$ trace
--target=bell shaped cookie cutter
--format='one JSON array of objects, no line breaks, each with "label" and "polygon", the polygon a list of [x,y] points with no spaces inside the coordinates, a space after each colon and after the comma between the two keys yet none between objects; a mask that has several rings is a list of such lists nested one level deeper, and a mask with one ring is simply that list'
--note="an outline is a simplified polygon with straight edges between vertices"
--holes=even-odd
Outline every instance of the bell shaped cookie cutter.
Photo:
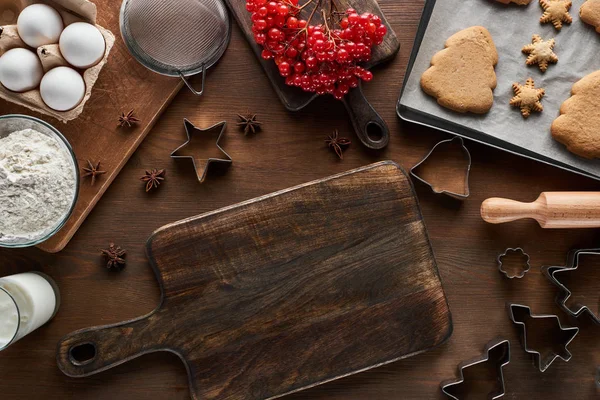
[{"label": "bell shaped cookie cutter", "polygon": [[600,315],[596,315],[588,306],[580,304],[579,303],[572,306],[567,306],[566,302],[571,297],[572,293],[567,287],[560,282],[556,275],[568,271],[574,271],[578,269],[580,262],[580,257],[588,255],[595,256],[600,256],[600,249],[583,249],[570,252],[568,257],[566,266],[562,267],[553,266],[541,268],[543,273],[559,290],[556,296],[556,301],[559,307],[565,312],[573,317],[578,318],[583,314],[587,314],[595,324],[600,325]]},{"label": "bell shaped cookie cutter", "polygon": [[460,386],[465,383],[464,372],[465,369],[482,363],[491,362],[495,363],[497,368],[498,390],[488,394],[488,399],[497,399],[504,396],[506,391],[503,373],[503,367],[510,363],[510,341],[501,339],[494,339],[485,346],[484,352],[481,356],[471,360],[462,362],[458,366],[458,379],[454,380],[449,380],[443,381],[440,385],[442,392],[451,399],[460,400],[452,392],[452,388]]},{"label": "bell shaped cookie cutter", "polygon": [[[443,194],[459,200],[463,200],[469,197],[470,193],[469,184],[469,177],[472,161],[470,153],[464,144],[462,137],[457,136],[452,139],[444,140],[437,143],[425,157],[410,170],[410,175],[419,181],[430,187],[435,194]],[[465,166],[459,174],[464,177],[464,181],[461,179],[462,190],[458,191],[454,189],[442,188],[438,187],[432,179],[423,177],[424,174],[419,172],[422,169],[430,162],[435,162],[434,157],[438,152],[451,151],[460,151],[465,162]],[[456,165],[449,167],[442,167],[441,170],[454,177],[458,174]]]},{"label": "bell shaped cookie cutter", "polygon": [[[529,306],[513,303],[507,303],[510,320],[519,327],[521,343],[526,352],[533,355],[535,363],[540,372],[545,372],[549,367],[557,358],[561,358],[563,361],[567,362],[571,359],[572,355],[566,348],[579,332],[579,327],[563,327],[558,316],[554,315],[534,315]],[[519,319],[516,314],[517,313],[526,313],[526,319],[536,320],[539,319],[555,319],[558,328],[565,336],[561,338],[560,349],[559,353],[553,350],[545,357],[539,352],[528,345],[527,338],[527,329],[525,320]]]},{"label": "bell shaped cookie cutter", "polygon": [[[530,262],[530,258],[529,254],[525,252],[521,247],[516,248],[508,248],[501,254],[497,256],[497,262],[499,271],[508,279],[515,279],[513,278],[519,279],[523,278],[528,271],[529,271],[531,267]],[[509,253],[519,253],[526,259],[524,268],[519,272],[513,275],[508,272],[504,267],[503,260]]]}]

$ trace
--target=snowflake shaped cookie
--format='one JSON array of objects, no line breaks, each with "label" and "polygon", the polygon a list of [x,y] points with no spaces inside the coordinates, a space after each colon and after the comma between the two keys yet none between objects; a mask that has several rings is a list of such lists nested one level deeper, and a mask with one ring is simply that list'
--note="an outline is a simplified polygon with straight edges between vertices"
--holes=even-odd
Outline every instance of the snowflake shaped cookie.
[{"label": "snowflake shaped cookie", "polygon": [[522,85],[518,83],[513,83],[513,89],[515,96],[510,101],[510,106],[519,107],[524,118],[530,117],[531,111],[539,112],[543,111],[543,107],[540,101],[545,94],[545,90],[542,88],[535,88],[534,80],[532,78],[528,78],[525,85]]},{"label": "snowflake shaped cookie", "polygon": [[522,52],[529,55],[526,61],[527,66],[537,64],[542,72],[546,71],[549,63],[555,63],[558,61],[558,57],[553,51],[555,44],[555,40],[552,39],[545,41],[538,35],[533,35],[532,44],[529,44],[523,47]]},{"label": "snowflake shaped cookie", "polygon": [[569,11],[573,3],[569,0],[540,0],[540,4],[544,11],[544,12],[540,20],[541,23],[546,23],[551,22],[556,29],[561,30],[563,22],[569,24],[573,21]]}]

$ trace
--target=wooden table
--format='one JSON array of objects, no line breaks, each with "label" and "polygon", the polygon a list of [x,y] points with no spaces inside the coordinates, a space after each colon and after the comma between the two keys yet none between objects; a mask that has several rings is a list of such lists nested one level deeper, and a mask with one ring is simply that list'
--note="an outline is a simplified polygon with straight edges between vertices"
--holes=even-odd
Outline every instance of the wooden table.
[{"label": "wooden table", "polygon": [[[36,249],[0,250],[0,276],[33,270],[45,271],[56,279],[62,291],[63,305],[53,321],[0,354],[0,391],[3,399],[189,399],[184,366],[176,356],[164,352],[147,355],[109,371],[82,380],[65,377],[55,363],[55,346],[61,336],[80,328],[123,321],[150,312],[160,299],[157,283],[144,255],[144,242],[153,231],[167,223],[383,159],[392,159],[408,169],[421,159],[436,142],[447,137],[437,132],[401,122],[394,111],[424,1],[380,0],[381,6],[396,30],[404,48],[391,64],[377,70],[375,79],[364,87],[368,98],[389,124],[392,134],[390,147],[382,153],[371,153],[354,143],[340,162],[324,145],[324,138],[336,128],[344,136],[354,137],[343,104],[321,98],[302,111],[292,115],[281,105],[236,25],[233,30],[231,45],[220,63],[209,72],[205,96],[198,98],[183,90],[120,174],[65,250],[53,256]],[[433,351],[293,395],[288,399],[442,399],[438,382],[455,376],[458,362],[478,355],[488,341],[498,335],[512,340],[512,362],[505,370],[507,398],[588,399],[600,397],[593,380],[600,358],[600,328],[584,321],[577,321],[582,330],[570,347],[574,358],[568,363],[558,360],[543,374],[538,372],[522,349],[514,326],[510,323],[504,306],[507,300],[529,304],[536,313],[558,313],[565,323],[567,319],[554,303],[555,290],[539,272],[541,265],[562,265],[569,249],[598,246],[599,235],[593,230],[543,230],[532,222],[524,221],[502,226],[487,225],[479,216],[479,206],[485,198],[499,195],[532,202],[542,190],[600,190],[600,183],[473,143],[466,143],[472,153],[471,197],[463,203],[435,195],[423,185],[416,186],[453,315],[454,333],[448,342]],[[233,157],[234,164],[224,175],[211,175],[204,184],[199,185],[190,162],[169,159],[170,152],[185,140],[182,118],[186,117],[203,128],[226,119],[229,124],[222,146]],[[496,270],[495,256],[507,247],[523,246],[531,255],[532,269],[523,280],[506,280]],[[121,274],[107,271],[99,251],[113,241],[127,249],[128,266]],[[257,112],[265,127],[258,135],[245,137],[235,128],[236,113]],[[146,194],[139,178],[147,168],[167,168],[167,181],[154,193]],[[585,281],[575,288],[596,296],[591,302],[597,305],[600,288],[600,267],[587,273]]]}]

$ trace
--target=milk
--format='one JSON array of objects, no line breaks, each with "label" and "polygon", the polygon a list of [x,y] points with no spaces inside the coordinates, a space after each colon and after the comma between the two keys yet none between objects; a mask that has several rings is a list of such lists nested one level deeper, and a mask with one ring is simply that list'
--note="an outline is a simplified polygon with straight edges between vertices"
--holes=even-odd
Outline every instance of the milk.
[{"label": "milk", "polygon": [[0,350],[13,342],[18,340],[48,322],[54,315],[58,305],[57,294],[55,288],[45,276],[35,273],[24,273],[0,278],[0,301]]}]

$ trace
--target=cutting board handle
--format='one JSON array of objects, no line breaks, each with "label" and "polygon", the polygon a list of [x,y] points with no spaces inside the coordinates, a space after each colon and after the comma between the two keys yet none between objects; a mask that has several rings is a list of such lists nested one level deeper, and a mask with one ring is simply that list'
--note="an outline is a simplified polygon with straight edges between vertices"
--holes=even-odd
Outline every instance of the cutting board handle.
[{"label": "cutting board handle", "polygon": [[95,327],[74,332],[61,339],[58,344],[57,355],[57,363],[62,372],[71,377],[82,377],[94,374],[108,369],[144,354],[157,350],[158,346],[152,333],[151,322],[151,316],[119,324],[101,327]]},{"label": "cutting board handle", "polygon": [[344,97],[344,102],[357,135],[360,141],[368,148],[377,150],[382,149],[388,145],[390,136],[389,128],[383,119],[371,105],[365,97],[360,84],[359,86],[350,90],[348,94]]}]

